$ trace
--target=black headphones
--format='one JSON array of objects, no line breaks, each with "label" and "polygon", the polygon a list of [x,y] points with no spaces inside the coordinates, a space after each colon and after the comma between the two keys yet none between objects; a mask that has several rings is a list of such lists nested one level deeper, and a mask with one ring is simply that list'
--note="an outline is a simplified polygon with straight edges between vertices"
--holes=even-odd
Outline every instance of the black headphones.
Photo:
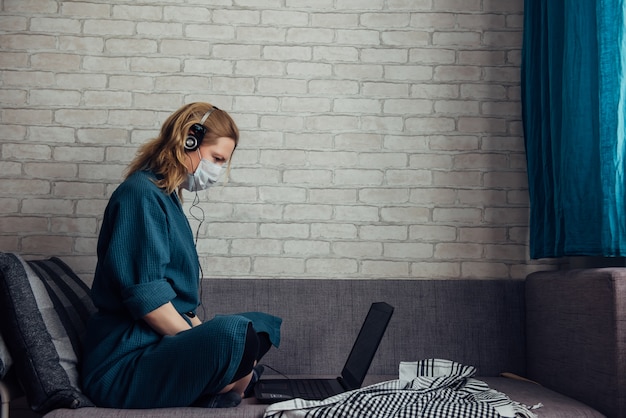
[{"label": "black headphones", "polygon": [[204,124],[207,119],[214,110],[219,110],[214,106],[210,110],[205,113],[200,122],[192,125],[190,129],[190,132],[186,138],[184,143],[184,147],[185,151],[189,152],[197,150],[199,148],[206,133],[206,128]]}]

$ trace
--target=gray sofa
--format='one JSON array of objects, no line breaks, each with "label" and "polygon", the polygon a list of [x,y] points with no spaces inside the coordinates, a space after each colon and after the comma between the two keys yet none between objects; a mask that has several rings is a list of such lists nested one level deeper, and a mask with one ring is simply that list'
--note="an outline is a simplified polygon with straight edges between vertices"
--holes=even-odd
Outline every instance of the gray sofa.
[{"label": "gray sofa", "polygon": [[[204,279],[203,283],[201,316],[208,318],[216,314],[256,310],[272,313],[283,318],[281,347],[270,351],[262,362],[289,376],[308,375],[333,376],[339,373],[349,349],[370,304],[376,301],[386,301],[395,307],[395,312],[372,365],[365,384],[397,378],[399,362],[441,357],[477,367],[477,377],[514,400],[530,406],[542,403],[542,407],[533,411],[540,417],[626,417],[626,268],[606,268],[532,273],[526,280],[361,280],[309,279]],[[92,418],[103,417],[261,417],[266,407],[246,398],[241,405],[233,409],[210,410],[187,408],[139,410],[120,410],[89,407],[74,409],[56,409],[46,413],[45,418],[78,417]]]}]

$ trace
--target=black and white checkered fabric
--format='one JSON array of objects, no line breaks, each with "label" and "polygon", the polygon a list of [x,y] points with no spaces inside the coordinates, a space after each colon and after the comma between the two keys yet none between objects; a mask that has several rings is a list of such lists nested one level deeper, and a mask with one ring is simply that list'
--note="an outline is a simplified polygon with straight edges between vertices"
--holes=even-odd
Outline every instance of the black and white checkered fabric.
[{"label": "black and white checkered fabric", "polygon": [[472,378],[476,371],[475,367],[462,365],[453,361],[438,359],[428,359],[417,362],[401,362],[400,367],[400,378],[340,394],[321,401],[310,401],[295,399],[270,405],[266,410],[264,418],[362,417],[427,418],[537,418],[528,407],[511,400],[504,394],[489,388],[486,383]]}]

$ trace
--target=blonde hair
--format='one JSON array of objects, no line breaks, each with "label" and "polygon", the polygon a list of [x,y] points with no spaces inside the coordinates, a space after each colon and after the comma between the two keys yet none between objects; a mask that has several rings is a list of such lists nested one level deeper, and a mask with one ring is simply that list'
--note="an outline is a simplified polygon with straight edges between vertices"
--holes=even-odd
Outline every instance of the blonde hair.
[{"label": "blonde hair", "polygon": [[[236,149],[239,139],[239,132],[235,123],[228,113],[219,109],[208,103],[196,102],[185,105],[169,116],[163,124],[158,136],[140,147],[135,158],[129,165],[126,171],[125,178],[127,178],[137,171],[150,170],[156,173],[160,177],[154,182],[168,194],[173,193],[187,177],[188,171],[186,164],[187,157],[184,146],[185,139],[188,135],[193,124],[200,123],[201,119],[209,110],[213,110],[209,117],[205,120],[203,126],[207,129],[201,144],[214,144],[218,138],[223,137],[234,139]],[[182,190],[178,190],[180,196],[182,197]]]}]

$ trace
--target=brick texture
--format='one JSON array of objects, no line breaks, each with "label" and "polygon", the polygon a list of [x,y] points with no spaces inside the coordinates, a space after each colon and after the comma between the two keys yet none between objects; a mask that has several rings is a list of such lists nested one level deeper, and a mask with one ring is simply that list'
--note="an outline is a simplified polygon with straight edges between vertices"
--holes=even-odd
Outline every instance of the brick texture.
[{"label": "brick texture", "polygon": [[228,183],[199,194],[205,221],[200,225],[198,208],[191,210],[192,195],[187,192],[185,207],[194,231],[198,230],[198,249],[204,276],[269,277],[421,278],[519,278],[549,262],[528,260],[527,241],[528,201],[521,119],[519,67],[522,34],[523,0],[501,0],[495,9],[480,0],[274,1],[119,1],[5,0],[0,3],[0,251],[17,251],[28,257],[59,255],[89,281],[94,266],[97,235],[108,195],[118,186],[124,169],[141,143],[154,136],[169,113],[190,101],[208,101],[232,113],[242,132]]}]

